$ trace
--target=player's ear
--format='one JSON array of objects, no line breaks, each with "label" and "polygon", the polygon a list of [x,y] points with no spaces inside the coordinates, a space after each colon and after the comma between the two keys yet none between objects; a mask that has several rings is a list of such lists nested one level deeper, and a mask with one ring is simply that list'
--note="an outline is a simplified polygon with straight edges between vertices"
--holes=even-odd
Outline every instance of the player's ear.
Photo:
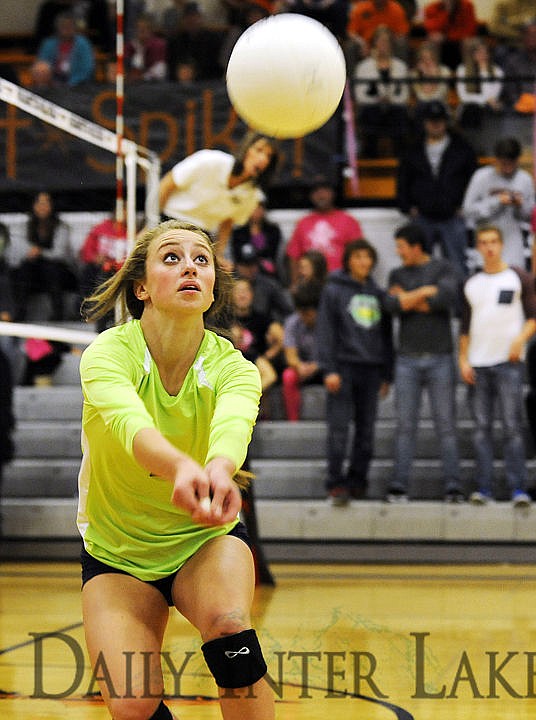
[{"label": "player's ear", "polygon": [[137,282],[134,287],[134,294],[137,299],[143,301],[148,299],[149,295],[143,283],[141,282]]}]

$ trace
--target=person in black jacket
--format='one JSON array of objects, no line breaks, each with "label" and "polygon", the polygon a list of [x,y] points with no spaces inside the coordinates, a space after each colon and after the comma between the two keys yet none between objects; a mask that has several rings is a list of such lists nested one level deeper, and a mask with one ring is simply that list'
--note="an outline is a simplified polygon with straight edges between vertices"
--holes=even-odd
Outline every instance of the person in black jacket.
[{"label": "person in black jacket", "polygon": [[425,230],[430,250],[438,242],[444,257],[451,261],[463,277],[467,275],[466,253],[467,247],[467,230],[461,211],[465,191],[471,177],[477,166],[477,158],[472,146],[461,136],[448,129],[449,116],[446,107],[440,101],[433,101],[423,108],[424,135],[411,146],[401,160],[397,180],[397,202],[401,211]]},{"label": "person in black jacket", "polygon": [[233,230],[231,238],[232,259],[241,257],[244,245],[250,245],[255,249],[261,271],[281,281],[278,269],[279,253],[282,240],[282,235],[280,226],[266,218],[266,202],[261,200],[246,224],[237,227]]},{"label": "person in black jacket", "polygon": [[[337,506],[345,505],[351,497],[358,499],[366,495],[368,470],[373,451],[375,421],[379,394],[387,394],[392,372],[392,337],[390,316],[383,311],[385,293],[370,276],[377,259],[376,249],[366,240],[358,239],[347,244],[343,257],[343,269],[330,274],[322,293],[317,318],[318,353],[327,392],[327,421],[328,427],[327,448],[328,470],[327,489],[333,504]],[[354,419],[354,434],[348,470],[343,473],[349,429]]]},{"label": "person in black jacket", "polygon": [[398,317],[398,329],[396,343],[397,351],[394,374],[396,421],[393,474],[387,490],[386,502],[407,502],[410,478],[414,458],[423,390],[428,394],[441,460],[445,502],[462,503],[465,498],[460,478],[460,466],[456,427],[456,372],[453,353],[455,344],[451,319],[457,307],[461,307],[459,277],[451,263],[445,259],[431,257],[423,229],[415,223],[409,223],[395,230],[396,251],[403,264],[390,272],[388,280],[389,292],[385,299],[385,310]]}]

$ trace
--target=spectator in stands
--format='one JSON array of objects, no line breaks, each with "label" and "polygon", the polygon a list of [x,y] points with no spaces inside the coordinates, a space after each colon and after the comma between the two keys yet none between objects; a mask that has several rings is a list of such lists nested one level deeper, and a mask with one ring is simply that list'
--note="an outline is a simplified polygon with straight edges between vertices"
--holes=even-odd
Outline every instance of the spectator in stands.
[{"label": "spectator in stands", "polygon": [[392,33],[396,54],[407,57],[407,42],[410,26],[405,10],[397,0],[358,0],[351,5],[347,27],[347,34],[349,38],[356,46],[356,61],[368,56],[372,50],[375,33],[379,27],[387,27]]},{"label": "spectator in stands", "polygon": [[533,277],[521,269],[510,266],[502,256],[503,240],[501,231],[496,225],[481,226],[476,233],[476,245],[483,258],[483,269],[467,280],[464,289],[464,311],[462,317],[459,354],[459,363],[462,379],[472,387],[472,404],[475,420],[474,443],[476,461],[475,474],[477,490],[471,494],[470,501],[475,504],[484,504],[493,497],[493,435],[494,407],[497,400],[504,438],[504,461],[506,478],[514,506],[528,506],[531,500],[526,492],[527,476],[523,433],[524,417],[523,385],[525,376],[523,362],[526,344],[536,331],[536,300]]},{"label": "spectator in stands", "polygon": [[472,0],[433,0],[424,6],[423,24],[428,38],[440,46],[441,61],[454,71],[462,61],[461,41],[476,36],[479,28],[474,5]]},{"label": "spectator in stands", "polygon": [[415,223],[410,223],[398,229],[395,234],[397,252],[402,261],[402,266],[391,271],[388,282],[389,292],[386,301],[387,310],[398,317],[399,325],[394,379],[396,408],[396,427],[393,475],[387,493],[387,502],[407,501],[411,468],[413,463],[422,392],[425,387],[429,396],[436,434],[439,444],[446,502],[462,502],[464,498],[461,486],[456,424],[455,419],[456,373],[453,354],[452,316],[459,303],[459,278],[454,268],[446,259],[431,258],[426,234],[421,226]]},{"label": "spectator in stands", "polygon": [[256,249],[251,245],[247,244],[241,246],[234,257],[236,277],[245,278],[252,283],[254,290],[253,306],[256,311],[269,317],[271,321],[284,322],[285,318],[293,312],[294,307],[291,299],[277,278],[262,272]]},{"label": "spectator in stands", "polygon": [[442,102],[447,107],[452,74],[451,70],[440,62],[438,47],[435,42],[424,40],[416,50],[415,62],[410,71],[410,76],[414,81],[411,85],[411,94],[414,101],[412,111],[416,132],[422,132],[422,112],[429,102],[434,101]]},{"label": "spectator in stands", "polygon": [[[0,223],[0,321],[5,322],[10,322],[14,320],[16,312],[13,293],[11,275],[11,269],[7,260],[7,255],[11,242],[9,228],[4,223]],[[11,366],[11,376],[8,378],[9,382],[15,381],[16,377],[17,353],[17,339],[8,336],[0,335],[0,349],[9,361]]]},{"label": "spectator in stands", "polygon": [[[366,239],[358,239],[348,244],[344,249],[343,268],[329,276],[322,293],[317,322],[318,355],[327,394],[327,449],[328,467],[327,490],[334,505],[345,505],[351,497],[361,498],[366,495],[369,465],[373,454],[374,434],[378,397],[387,393],[392,372],[392,342],[391,319],[384,309],[384,293],[370,276],[378,257],[375,249]],[[353,440],[347,473],[343,474],[343,464],[346,456],[350,427],[353,420],[354,426]]]},{"label": "spectator in stands", "polygon": [[168,73],[166,55],[167,51],[166,40],[155,33],[153,21],[149,15],[145,14],[138,18],[135,25],[135,35],[127,44],[125,48],[126,78],[130,81],[134,80],[155,81],[167,79]]},{"label": "spectator in stands", "polygon": [[233,285],[232,292],[232,320],[230,328],[231,338],[235,347],[239,349],[246,358],[257,365],[260,374],[262,390],[266,391],[277,381],[278,377],[277,371],[273,364],[282,349],[282,343],[276,352],[267,356],[267,352],[275,348],[268,348],[267,337],[271,321],[269,315],[257,312],[254,307],[254,289],[251,281],[246,278],[237,278]]},{"label": "spectator in stands", "polygon": [[0,321],[7,322],[14,320],[14,306],[9,273],[9,266],[6,257],[11,242],[9,228],[4,223],[0,223]]},{"label": "spectator in stands", "polygon": [[409,69],[405,62],[393,55],[392,33],[388,28],[380,26],[375,32],[371,42],[371,52],[369,57],[357,63],[354,73],[354,94],[357,107],[357,124],[360,129],[359,136],[362,145],[360,154],[366,158],[376,158],[380,156],[380,141],[390,144],[386,154],[399,156],[407,139],[409,119],[408,111],[409,89],[408,81]]},{"label": "spectator in stands", "polygon": [[244,25],[246,15],[247,15],[251,6],[255,5],[263,10],[265,14],[272,14],[279,11],[280,0],[221,0],[221,4],[225,12],[225,23],[228,27]]},{"label": "spectator in stands", "polygon": [[184,88],[190,88],[194,87],[197,81],[198,72],[196,64],[192,59],[184,59],[177,64],[175,68],[175,77],[174,79],[179,87]]},{"label": "spectator in stands", "polygon": [[162,177],[160,184],[160,209],[166,216],[193,222],[213,234],[218,256],[224,258],[234,225],[242,225],[248,221],[258,204],[265,197],[262,191],[269,183],[278,162],[277,144],[273,139],[261,134],[250,132],[245,137],[235,156],[216,149],[203,149],[192,154],[178,163]]},{"label": "spectator in stands", "polygon": [[[177,0],[176,4],[174,0],[144,0],[144,14],[149,16],[152,22],[155,31],[158,35],[165,36],[165,23],[166,19],[177,21],[180,14],[185,4],[185,0]],[[176,21],[173,27],[176,28]]]},{"label": "spectator in stands", "polygon": [[456,89],[459,101],[458,114],[458,120],[461,128],[481,128],[483,119],[487,113],[496,113],[502,109],[500,98],[502,90],[502,79],[504,74],[501,68],[492,62],[486,41],[481,38],[470,38],[463,43],[464,51],[464,63],[458,66],[456,73]]},{"label": "spectator in stands", "polygon": [[507,107],[522,113],[530,114],[536,112],[536,99],[534,91],[534,75],[536,64],[536,17],[521,29],[521,46],[507,55],[503,67],[505,74],[504,91],[502,97]]},{"label": "spectator in stands", "polygon": [[220,65],[219,58],[224,36],[222,32],[208,27],[204,13],[197,2],[186,2],[178,28],[168,39],[168,62],[170,79],[174,79],[176,75],[176,66],[186,60],[194,62],[197,68],[197,79],[201,81],[219,79],[223,78],[224,68]]},{"label": "spectator in stands", "polygon": [[20,384],[24,386],[31,386],[48,387],[52,385],[53,375],[62,363],[63,355],[71,350],[71,346],[65,343],[48,341],[49,340],[38,338],[28,338],[24,343],[24,352],[25,358],[24,369]]},{"label": "spectator in stands", "polygon": [[[226,68],[234,46],[239,38],[245,30],[256,22],[269,16],[270,12],[265,8],[258,4],[253,2],[249,3],[246,2],[242,3],[237,3],[237,13],[230,13],[232,20],[224,33],[219,56],[219,64],[222,68]],[[239,8],[241,8],[242,12],[238,12]]]},{"label": "spectator in stands", "polygon": [[293,299],[295,310],[285,321],[284,330],[284,349],[286,361],[286,366],[282,374],[282,390],[287,420],[296,421],[300,420],[301,400],[301,385],[322,384],[322,373],[319,365],[316,328],[317,313],[322,289],[322,284],[312,281],[299,284],[293,294]]},{"label": "spectator in stands", "polygon": [[155,21],[155,28],[159,34],[167,39],[177,31],[186,4],[186,0],[170,0],[162,10],[154,19]]},{"label": "spectator in stands", "polygon": [[502,236],[502,257],[505,263],[525,269],[530,265],[530,251],[528,247],[528,225],[534,205],[535,189],[533,178],[528,172],[519,167],[519,160],[521,153],[521,146],[517,139],[508,136],[497,141],[495,148],[495,163],[478,169],[474,173],[467,188],[462,208],[467,221],[472,227],[483,224],[492,224],[500,229]]},{"label": "spectator in stands", "polygon": [[269,220],[266,215],[266,203],[263,199],[253,212],[247,224],[237,227],[233,231],[231,239],[231,253],[233,258],[241,255],[240,250],[245,245],[251,245],[255,250],[262,272],[275,277],[279,279],[279,273],[278,266],[282,235],[279,225]]},{"label": "spectator in stands", "polygon": [[36,51],[42,41],[54,34],[56,18],[60,13],[71,12],[75,21],[77,32],[87,37],[93,46],[105,52],[112,50],[115,42],[114,28],[109,18],[108,7],[106,0],[44,0],[39,7],[34,30],[32,51]]},{"label": "spectator in stands", "polygon": [[323,285],[327,278],[328,273],[327,262],[325,255],[319,251],[315,250],[307,250],[297,259],[296,274],[296,284],[313,281]]},{"label": "spectator in stands", "polygon": [[55,24],[55,34],[43,40],[38,49],[36,60],[32,67],[32,81],[36,86],[45,87],[58,84],[73,87],[93,80],[95,71],[94,49],[90,41],[85,37],[77,32],[75,20],[71,13],[62,13],[57,16]]},{"label": "spectator in stands", "polygon": [[[146,0],[125,0],[124,7],[124,18],[123,22],[124,28],[124,43],[129,42],[134,37],[137,18],[146,13]],[[110,10],[112,17],[116,12],[116,0],[111,0],[111,6]]]},{"label": "spectator in stands", "polygon": [[507,50],[510,45],[518,43],[520,30],[535,19],[535,8],[533,0],[502,0],[494,3],[491,16],[487,23],[487,25],[490,35],[503,46],[500,50]]},{"label": "spectator in stands", "polygon": [[20,322],[26,320],[29,296],[34,293],[45,293],[50,299],[52,311],[49,320],[58,321],[69,318],[70,314],[66,306],[66,293],[79,293],[76,263],[68,227],[59,217],[55,210],[51,194],[45,191],[40,191],[34,196],[28,221],[22,262],[13,269],[12,276],[16,308],[16,320]]},{"label": "spectator in stands", "polygon": [[476,155],[469,143],[456,133],[448,129],[449,116],[446,106],[434,100],[423,111],[424,136],[411,145],[401,159],[397,181],[397,200],[400,210],[424,229],[430,250],[439,243],[444,256],[450,260],[462,276],[467,273],[466,255],[467,243],[467,230],[461,211],[465,190],[477,165]]},{"label": "spectator in stands", "polygon": [[[125,222],[114,217],[110,217],[92,226],[79,251],[81,265],[80,282],[81,297],[85,298],[92,294],[98,286],[111,277],[120,269],[127,255],[128,245]],[[114,323],[114,313],[99,320],[96,327],[99,332]]]},{"label": "spectator in stands", "polygon": [[290,12],[297,13],[310,17],[324,25],[343,43],[346,37],[350,0],[282,0],[278,5],[278,12]]},{"label": "spectator in stands", "polygon": [[329,272],[342,268],[343,249],[349,241],[360,238],[363,234],[359,222],[350,214],[335,206],[335,187],[329,179],[323,176],[317,176],[310,187],[309,198],[314,210],[299,220],[296,225],[286,247],[286,254],[289,260],[290,279],[291,287],[296,287],[298,260],[307,250],[315,250],[320,252],[325,256]]}]

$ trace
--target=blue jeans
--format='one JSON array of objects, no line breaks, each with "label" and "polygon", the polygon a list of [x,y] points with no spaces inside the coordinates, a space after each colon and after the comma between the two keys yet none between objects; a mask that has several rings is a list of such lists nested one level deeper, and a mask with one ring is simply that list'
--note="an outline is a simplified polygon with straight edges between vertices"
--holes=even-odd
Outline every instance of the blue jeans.
[{"label": "blue jeans", "polygon": [[[328,393],[327,398],[326,415],[328,428],[327,433],[328,489],[337,486],[345,486],[349,489],[366,487],[368,471],[373,452],[375,423],[376,419],[379,391],[381,383],[381,370],[379,366],[360,364],[343,366],[339,371],[342,382],[338,393]],[[348,470],[344,477],[342,470],[347,451],[348,441],[352,419],[354,423],[354,431]]]},{"label": "blue jeans", "polygon": [[472,395],[472,407],[475,421],[474,442],[476,465],[476,477],[480,491],[491,494],[492,490],[494,452],[493,447],[493,422],[495,401],[497,400],[503,435],[504,463],[506,480],[511,491],[525,488],[527,477],[523,431],[523,386],[524,364],[506,362],[494,366],[474,368],[476,377]]},{"label": "blue jeans", "polygon": [[397,429],[395,444],[394,476],[391,488],[407,493],[410,473],[414,457],[416,436],[423,388],[427,388],[436,434],[438,439],[445,487],[445,492],[460,491],[459,459],[455,417],[455,403],[456,373],[452,354],[426,354],[424,355],[399,355],[396,361],[395,378]]},{"label": "blue jeans", "polygon": [[456,269],[460,272],[460,281],[468,274],[467,265],[467,229],[464,221],[461,217],[455,216],[449,219],[443,220],[431,220],[420,215],[415,218],[415,222],[421,226],[426,233],[431,252],[435,243],[439,243],[443,256],[451,262]]}]

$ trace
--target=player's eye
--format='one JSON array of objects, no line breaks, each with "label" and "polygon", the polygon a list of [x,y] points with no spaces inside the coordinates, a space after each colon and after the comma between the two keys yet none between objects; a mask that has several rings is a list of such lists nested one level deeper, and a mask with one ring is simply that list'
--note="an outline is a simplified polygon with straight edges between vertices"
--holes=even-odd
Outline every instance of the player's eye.
[{"label": "player's eye", "polygon": [[169,251],[164,254],[163,261],[166,263],[175,263],[179,261],[179,257],[176,253],[172,251]]},{"label": "player's eye", "polygon": [[209,258],[207,254],[201,253],[200,252],[195,259],[195,261],[201,263],[201,264],[205,264],[209,263]]}]

